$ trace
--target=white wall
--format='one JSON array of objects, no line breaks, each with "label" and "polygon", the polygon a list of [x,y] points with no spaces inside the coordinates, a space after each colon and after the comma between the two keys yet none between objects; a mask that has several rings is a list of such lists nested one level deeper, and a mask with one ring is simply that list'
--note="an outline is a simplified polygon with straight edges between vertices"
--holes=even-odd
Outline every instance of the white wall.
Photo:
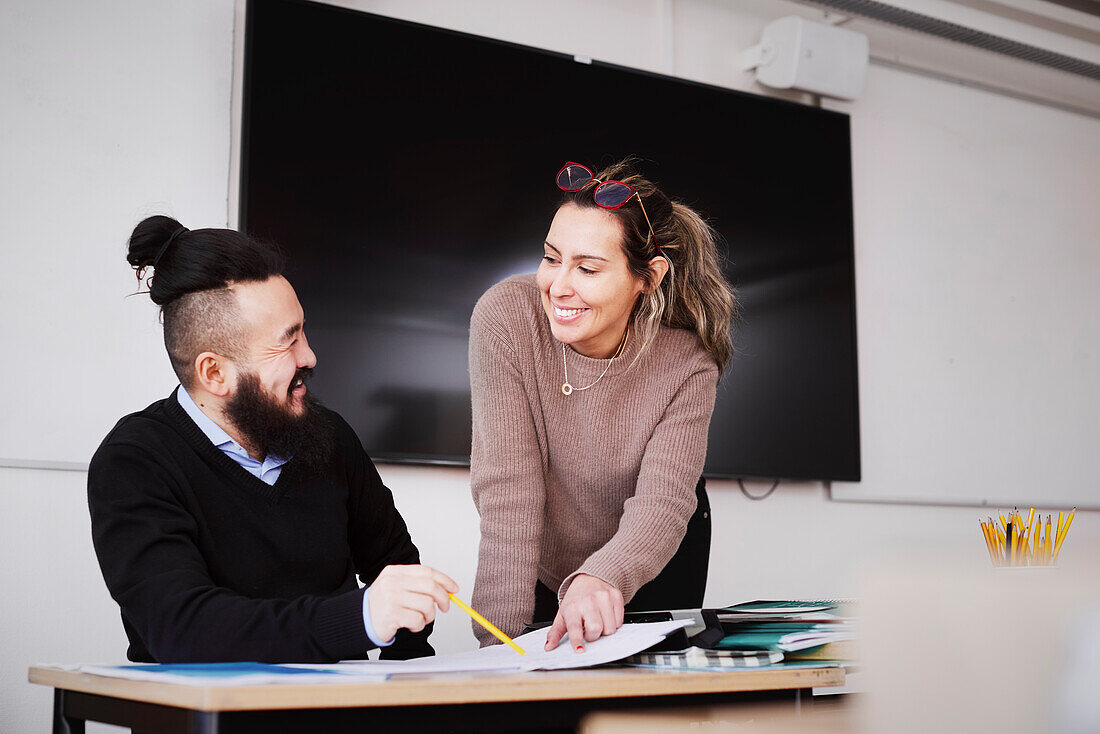
[{"label": "white wall", "polygon": [[[233,9],[230,2],[116,1],[95,3],[51,2],[0,5],[0,170],[4,171],[0,208],[0,294],[8,356],[0,367],[5,403],[0,458],[37,459],[33,447],[62,444],[83,461],[116,418],[167,393],[173,384],[151,304],[143,297],[124,299],[135,285],[123,259],[124,242],[133,224],[148,213],[172,212],[188,225],[224,226],[228,217]],[[911,289],[921,288],[925,276],[907,265],[911,253],[897,247],[866,248],[880,239],[881,215],[917,193],[935,202],[936,191],[914,191],[909,176],[880,164],[880,154],[899,153],[921,132],[915,121],[947,116],[973,126],[967,142],[980,152],[994,145],[980,126],[981,110],[993,107],[1044,122],[1033,143],[1055,135],[1065,151],[1092,151],[1099,137],[1096,119],[988,97],[988,93],[878,65],[872,68],[865,100],[836,107],[852,114],[864,455],[866,494],[889,494],[910,483],[912,467],[886,461],[915,430],[906,422],[900,438],[891,415],[906,410],[917,423],[930,417],[918,392],[893,392],[889,384],[919,384],[925,366],[899,358],[899,343],[888,339],[891,316],[919,326],[906,341],[917,351],[942,349],[933,325],[958,318],[953,307],[934,298],[898,309],[871,297],[882,272]],[[0,664],[0,731],[42,731],[49,725],[50,691],[25,683],[27,666],[36,662],[120,661],[126,648],[117,609],[103,587],[90,543],[82,472],[0,468],[0,574],[3,660]],[[755,597],[852,594],[854,574],[864,559],[892,551],[915,553],[957,546],[967,557],[983,553],[975,519],[991,511],[970,507],[894,505],[836,502],[819,483],[785,484],[765,502],[750,502],[730,482],[711,482],[715,529],[707,604],[718,605]],[[355,2],[354,7],[742,89],[752,89],[751,78],[736,69],[734,51],[755,42],[764,22],[791,12],[814,13],[781,0],[649,2],[393,2]],[[426,561],[448,570],[468,593],[476,564],[477,528],[465,470],[381,466]],[[1057,170],[1035,169],[1051,198],[1020,203],[1018,217],[1040,239],[1054,204],[1100,189],[1100,173],[1076,173],[1071,186]],[[1065,562],[1100,552],[1100,512],[1077,518]],[[444,652],[473,645],[467,620],[454,613],[438,623],[435,645]],[[21,419],[48,413],[45,435],[21,436]],[[1074,414],[1072,406],[1034,407],[1052,427]],[[997,430],[964,437],[996,459]],[[976,296],[998,293],[994,284],[972,282]],[[1001,354],[978,346],[974,354],[984,360]],[[1100,296],[1081,305],[1097,314]],[[81,303],[97,318],[86,323]],[[938,151],[924,147],[932,166]],[[1057,240],[1042,245],[1059,252]]]},{"label": "white wall", "polygon": [[871,66],[863,99],[851,107],[852,123],[863,482],[835,487],[836,496],[1027,506],[1038,503],[1100,507],[1093,446],[1100,435],[1100,391],[1095,379],[1100,365],[1100,323],[1096,285],[1100,277],[1100,209],[1094,204],[1100,181],[1100,120],[939,80]]},{"label": "white wall", "polygon": [[107,3],[53,2],[0,4],[0,86],[3,102],[0,168],[3,172],[0,220],[4,223],[0,267],[0,311],[11,316],[4,328],[5,341],[20,354],[0,367],[8,408],[0,417],[0,459],[85,461],[118,416],[112,405],[148,404],[172,385],[154,312],[147,297],[126,298],[138,285],[124,259],[126,241],[136,222],[152,213],[166,213],[197,226],[223,226],[227,219],[231,63],[233,44],[233,6],[223,0],[184,2],[117,0]]},{"label": "white wall", "polygon": [[[164,395],[174,384],[148,297],[125,298],[137,285],[124,260],[126,240],[135,223],[151,213],[169,213],[189,223],[223,227],[227,220],[233,30],[233,5],[223,0],[115,0],[101,2],[0,2],[0,305],[7,356],[0,365],[4,409],[0,414],[0,458],[84,461],[120,415]],[[82,472],[1,469],[0,474],[0,587],[5,591],[0,606],[0,732],[48,731],[52,698],[49,690],[26,683],[27,666],[42,661],[122,659],[126,647],[117,610],[105,591],[91,547]]]}]

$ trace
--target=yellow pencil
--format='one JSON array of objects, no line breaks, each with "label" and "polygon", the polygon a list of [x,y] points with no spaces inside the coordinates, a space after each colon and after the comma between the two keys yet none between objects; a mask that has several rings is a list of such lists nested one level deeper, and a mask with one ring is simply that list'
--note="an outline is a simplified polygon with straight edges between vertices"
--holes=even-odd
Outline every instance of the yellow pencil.
[{"label": "yellow pencil", "polygon": [[1071,524],[1075,515],[1076,507],[1073,507],[1068,515],[1064,526],[1062,530],[1062,537],[1064,541],[1064,539],[1068,533]]},{"label": "yellow pencil", "polygon": [[1041,515],[1038,523],[1035,527],[1032,542],[1032,565],[1041,565],[1042,560],[1040,553],[1040,543],[1042,524]]},{"label": "yellow pencil", "polygon": [[1045,530],[1043,544],[1043,552],[1044,564],[1050,565],[1051,561],[1051,543],[1052,521],[1052,515],[1048,514]]},{"label": "yellow pencil", "polygon": [[1073,520],[1076,508],[1074,507],[1071,511],[1066,519],[1065,523],[1060,532],[1056,538],[1053,553],[1053,562],[1056,563],[1060,553],[1060,550]]},{"label": "yellow pencil", "polygon": [[452,602],[470,616],[492,634],[513,649],[520,655],[525,655],[525,651],[517,645],[505,634],[481,615],[453,594],[449,593],[448,595]]},{"label": "yellow pencil", "polygon": [[985,528],[988,543],[993,564],[996,566],[1002,565],[1001,560],[1001,552],[996,533],[991,521]]},{"label": "yellow pencil", "polygon": [[1020,546],[1022,535],[1020,518],[1016,508],[1014,508],[1009,519],[1013,529],[1011,566],[1023,565],[1020,553]]},{"label": "yellow pencil", "polygon": [[979,520],[977,524],[981,526],[981,535],[986,538],[986,548],[989,552],[989,560],[993,562],[993,566],[998,566],[997,557],[993,555],[993,540],[989,536],[989,528],[986,527],[986,523]]},{"label": "yellow pencil", "polygon": [[989,517],[987,527],[993,544],[997,562],[996,565],[1001,565],[1001,558],[1002,546],[999,537],[1000,530],[996,525],[993,519]]},{"label": "yellow pencil", "polygon": [[1032,537],[1035,527],[1035,509],[1033,506],[1027,513],[1027,522],[1024,526],[1024,557],[1027,561],[1027,565],[1031,566],[1035,566],[1035,555],[1032,551],[1033,542]]}]

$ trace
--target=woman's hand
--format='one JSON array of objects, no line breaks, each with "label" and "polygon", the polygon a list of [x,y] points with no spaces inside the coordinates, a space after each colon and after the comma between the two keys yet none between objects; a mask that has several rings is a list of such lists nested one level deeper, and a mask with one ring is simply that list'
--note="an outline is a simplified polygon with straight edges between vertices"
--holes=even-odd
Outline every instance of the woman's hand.
[{"label": "woman's hand", "polygon": [[604,635],[611,635],[622,626],[624,617],[624,602],[622,594],[617,588],[598,578],[585,574],[579,574],[572,581],[564,597],[548,634],[545,649],[549,651],[556,648],[566,632],[576,652],[584,652],[584,641],[591,642]]}]

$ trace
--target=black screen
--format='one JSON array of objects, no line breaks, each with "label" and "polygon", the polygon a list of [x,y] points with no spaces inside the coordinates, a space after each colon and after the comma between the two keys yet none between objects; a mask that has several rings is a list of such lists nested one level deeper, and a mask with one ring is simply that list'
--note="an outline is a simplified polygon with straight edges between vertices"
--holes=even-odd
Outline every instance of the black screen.
[{"label": "black screen", "polygon": [[860,477],[849,122],[842,114],[519,46],[308,2],[268,0],[249,3],[246,47],[240,226],[250,233],[279,243],[290,256],[288,275],[307,313],[307,335],[319,359],[312,389],[351,423],[374,459],[468,463],[471,422],[467,354],[468,321],[475,301],[489,286],[511,274],[535,271],[559,195],[553,177],[567,159],[596,168],[626,156],[638,156],[641,170],[667,193],[702,212],[726,240],[727,274],[737,290],[743,317],[735,332],[736,357],[719,385],[705,471],[712,476],[855,480]]}]

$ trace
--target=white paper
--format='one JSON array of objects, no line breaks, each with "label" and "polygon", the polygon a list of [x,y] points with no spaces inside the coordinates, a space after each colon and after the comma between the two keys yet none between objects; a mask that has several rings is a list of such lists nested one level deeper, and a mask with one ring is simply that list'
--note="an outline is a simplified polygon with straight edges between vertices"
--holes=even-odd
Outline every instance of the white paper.
[{"label": "white paper", "polygon": [[827,643],[855,639],[854,625],[845,623],[840,624],[828,624],[816,625],[810,630],[788,634],[779,638],[777,646],[784,651],[793,652],[819,646]]},{"label": "white paper", "polygon": [[257,672],[221,675],[210,675],[182,674],[158,670],[144,670],[139,664],[131,664],[117,666],[101,665],[82,665],[77,668],[80,672],[109,677],[199,686],[226,686],[280,684],[319,684],[377,682],[385,681],[389,676],[383,671],[369,670],[342,670],[340,665],[323,665],[309,666],[287,665],[282,667],[308,667],[317,673],[278,674]]},{"label": "white paper", "polygon": [[584,652],[575,652],[566,635],[555,650],[548,651],[544,649],[549,627],[537,630],[513,639],[525,652],[524,656],[519,654],[506,645],[496,645],[469,652],[447,654],[405,661],[370,661],[348,662],[326,668],[349,669],[366,669],[393,674],[418,674],[452,672],[490,671],[499,672],[582,668],[617,661],[646,649],[661,641],[671,632],[691,624],[691,620],[684,619],[650,623],[626,624],[613,634],[585,644]]},{"label": "white paper", "polygon": [[552,652],[544,649],[549,627],[534,631],[513,640],[527,653],[522,656],[506,645],[496,645],[468,652],[441,655],[405,661],[354,661],[332,664],[285,664],[279,667],[315,670],[316,674],[303,673],[299,674],[227,671],[205,675],[195,671],[186,674],[164,671],[163,666],[131,664],[117,666],[101,665],[79,665],[80,672],[104,676],[205,686],[255,685],[272,683],[291,684],[339,683],[383,681],[391,675],[460,672],[511,672],[583,668],[617,661],[642,651],[663,640],[669,633],[691,624],[691,620],[681,619],[662,622],[626,624],[613,634],[585,644],[584,652],[575,652],[566,635]]}]

